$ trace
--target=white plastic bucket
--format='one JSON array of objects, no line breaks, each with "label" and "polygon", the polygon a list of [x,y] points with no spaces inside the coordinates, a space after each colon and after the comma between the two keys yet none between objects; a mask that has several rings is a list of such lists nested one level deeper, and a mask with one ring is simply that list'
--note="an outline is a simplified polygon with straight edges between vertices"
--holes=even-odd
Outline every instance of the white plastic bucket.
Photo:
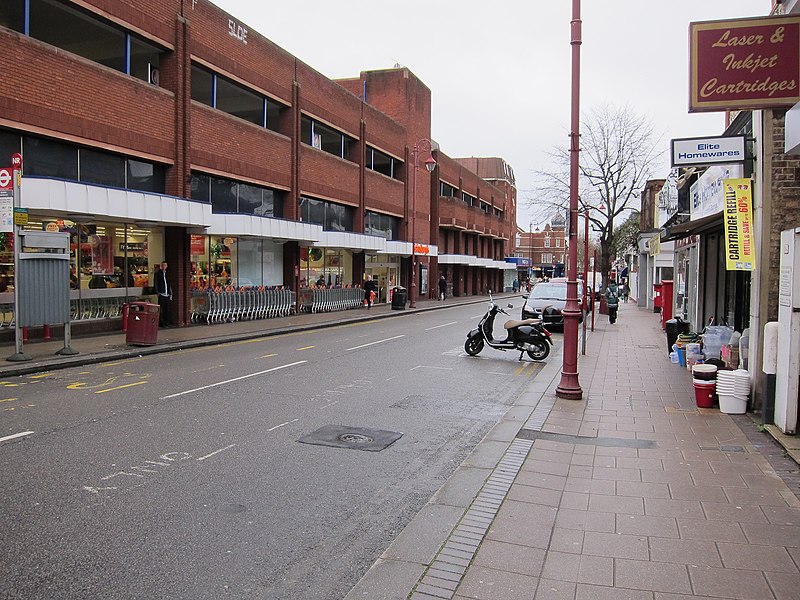
[{"label": "white plastic bucket", "polygon": [[746,411],[747,399],[742,399],[732,395],[727,395],[721,394],[718,396],[719,400],[720,411],[727,414],[744,414]]}]

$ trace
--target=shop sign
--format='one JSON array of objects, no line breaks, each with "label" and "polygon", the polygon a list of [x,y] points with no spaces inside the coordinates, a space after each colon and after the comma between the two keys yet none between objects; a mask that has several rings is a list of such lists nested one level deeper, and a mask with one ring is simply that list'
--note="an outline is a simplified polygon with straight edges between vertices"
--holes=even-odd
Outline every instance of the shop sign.
[{"label": "shop sign", "polygon": [[724,222],[726,262],[726,269],[730,271],[753,271],[755,263],[755,246],[752,211],[752,179],[725,179],[724,184],[724,195],[725,199]]},{"label": "shop sign", "polygon": [[649,254],[652,256],[657,256],[660,252],[660,233],[648,239],[647,243]]},{"label": "shop sign", "polygon": [[738,178],[743,175],[743,169],[741,165],[731,165],[729,166],[714,166],[707,169],[703,174],[690,188],[690,221],[722,212],[725,202],[723,190],[723,183],[724,179]]},{"label": "shop sign", "polygon": [[415,242],[414,247],[414,253],[417,254],[424,255],[428,255],[429,253],[429,246],[424,244],[416,244]]},{"label": "shop sign", "polygon": [[206,251],[205,241],[207,237],[199,235],[190,235],[190,251],[191,255],[204,255]]},{"label": "shop sign", "polygon": [[671,150],[672,166],[707,165],[719,163],[730,163],[743,162],[745,158],[745,136],[734,136],[726,137],[714,137],[682,139],[671,139]]},{"label": "shop sign", "polygon": [[13,232],[13,212],[14,198],[12,172],[12,168],[0,168],[0,232]]},{"label": "shop sign", "polygon": [[690,23],[690,91],[689,112],[759,109],[780,106],[791,106],[800,100],[800,16],[780,16]]},{"label": "shop sign", "polygon": [[48,232],[59,232],[60,230],[59,225],[55,222],[50,221],[52,222],[48,222],[45,226],[45,231]]}]

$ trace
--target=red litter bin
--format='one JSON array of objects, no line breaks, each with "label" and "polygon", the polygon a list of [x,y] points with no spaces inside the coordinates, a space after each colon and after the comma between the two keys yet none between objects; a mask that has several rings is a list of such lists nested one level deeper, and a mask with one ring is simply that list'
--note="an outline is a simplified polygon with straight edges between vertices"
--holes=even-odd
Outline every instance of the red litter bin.
[{"label": "red litter bin", "polygon": [[126,339],[126,343],[130,345],[153,345],[157,343],[157,339],[159,319],[159,305],[146,302],[134,302],[129,304],[128,309]]}]

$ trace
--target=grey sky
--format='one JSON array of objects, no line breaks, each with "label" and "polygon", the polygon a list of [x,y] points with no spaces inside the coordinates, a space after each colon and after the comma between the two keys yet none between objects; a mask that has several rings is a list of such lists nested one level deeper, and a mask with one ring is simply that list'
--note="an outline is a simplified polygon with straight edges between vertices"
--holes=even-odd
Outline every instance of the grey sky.
[{"label": "grey sky", "polygon": [[[362,70],[391,68],[396,62],[411,69],[433,92],[432,136],[449,156],[502,156],[515,171],[519,193],[518,223],[526,229],[531,218],[524,201],[534,183],[533,170],[550,168],[547,152],[557,146],[566,146],[570,115],[570,0],[405,0],[401,2],[354,0],[308,0],[280,3],[249,0],[213,0],[218,6],[330,78],[354,77]],[[669,169],[669,139],[720,134],[725,126],[723,113],[688,114],[688,23],[696,21],[768,15],[770,0],[582,0],[583,42],[581,49],[581,105],[584,112],[602,103],[625,104],[651,119],[657,131],[663,134],[663,166],[652,177],[664,177]]]}]

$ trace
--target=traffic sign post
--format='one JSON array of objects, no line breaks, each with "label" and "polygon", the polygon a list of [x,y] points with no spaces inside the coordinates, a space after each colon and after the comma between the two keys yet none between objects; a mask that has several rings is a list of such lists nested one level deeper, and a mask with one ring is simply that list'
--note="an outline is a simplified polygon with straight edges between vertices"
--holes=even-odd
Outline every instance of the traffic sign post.
[{"label": "traffic sign post", "polygon": [[[19,284],[20,280],[19,275],[20,227],[17,223],[17,209],[21,209],[21,184],[22,156],[16,153],[11,156],[12,165],[11,170],[11,177],[13,182],[12,221],[14,260],[14,312],[15,334],[15,353],[7,358],[8,361],[17,362],[30,361],[31,357],[23,353],[23,338],[19,315]],[[27,223],[27,210],[24,210],[24,218],[19,218]]]}]

